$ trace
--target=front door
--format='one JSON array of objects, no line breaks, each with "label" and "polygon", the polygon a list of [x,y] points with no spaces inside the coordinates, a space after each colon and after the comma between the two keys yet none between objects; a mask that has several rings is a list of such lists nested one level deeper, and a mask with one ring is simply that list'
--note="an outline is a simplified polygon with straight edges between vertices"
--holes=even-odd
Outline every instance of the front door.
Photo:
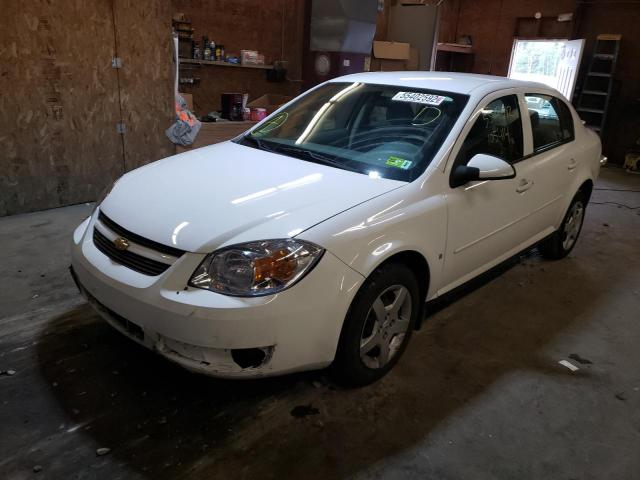
[{"label": "front door", "polygon": [[447,169],[449,173],[458,165],[466,165],[474,155],[481,153],[493,155],[515,165],[516,178],[471,182],[465,185],[449,189],[447,196],[448,213],[447,242],[444,261],[443,286],[439,293],[452,289],[517,252],[518,248],[530,238],[532,233],[526,220],[531,210],[530,191],[534,187],[533,176],[535,172],[533,162],[523,160],[525,150],[521,109],[517,94],[512,90],[487,97],[475,112],[471,126],[465,129],[452,153],[453,160],[448,162]]}]

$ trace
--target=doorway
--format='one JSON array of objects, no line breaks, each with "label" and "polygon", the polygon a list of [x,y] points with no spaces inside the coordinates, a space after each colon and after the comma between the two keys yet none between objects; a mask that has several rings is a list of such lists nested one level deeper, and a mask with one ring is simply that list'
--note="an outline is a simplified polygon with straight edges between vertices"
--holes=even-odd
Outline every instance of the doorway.
[{"label": "doorway", "polygon": [[581,59],[584,46],[584,39],[575,40],[559,39],[519,39],[514,40],[509,70],[508,78],[530,81],[540,82],[558,90],[571,102],[577,78],[577,74]]}]

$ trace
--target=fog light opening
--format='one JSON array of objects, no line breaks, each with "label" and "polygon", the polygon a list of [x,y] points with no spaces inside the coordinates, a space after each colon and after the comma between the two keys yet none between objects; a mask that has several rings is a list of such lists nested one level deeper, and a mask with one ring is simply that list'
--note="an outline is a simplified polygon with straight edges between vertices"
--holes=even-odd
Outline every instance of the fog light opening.
[{"label": "fog light opening", "polygon": [[255,368],[267,362],[271,355],[273,349],[271,346],[266,348],[231,349],[231,354],[232,358],[237,365],[244,369],[249,368]]}]

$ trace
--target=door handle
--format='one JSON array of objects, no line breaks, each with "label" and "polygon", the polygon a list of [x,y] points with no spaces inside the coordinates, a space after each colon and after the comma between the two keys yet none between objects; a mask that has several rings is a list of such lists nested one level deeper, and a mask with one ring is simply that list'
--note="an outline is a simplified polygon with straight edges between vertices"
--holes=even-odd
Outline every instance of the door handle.
[{"label": "door handle", "polygon": [[577,167],[577,162],[574,158],[570,159],[567,169],[571,171]]},{"label": "door handle", "polygon": [[533,186],[534,182],[531,180],[529,180],[522,178],[516,190],[518,193],[522,193],[526,191]]}]

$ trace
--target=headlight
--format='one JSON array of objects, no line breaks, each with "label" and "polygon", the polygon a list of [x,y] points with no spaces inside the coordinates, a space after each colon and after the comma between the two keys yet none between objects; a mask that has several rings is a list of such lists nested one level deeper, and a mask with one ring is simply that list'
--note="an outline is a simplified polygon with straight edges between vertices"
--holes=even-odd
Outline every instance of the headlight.
[{"label": "headlight", "polygon": [[190,286],[209,290],[223,294],[235,296],[257,296],[271,294],[281,291],[293,285],[312,269],[321,257],[325,250],[309,242],[293,239],[279,239],[253,242],[228,247],[209,254],[196,270],[189,281]]}]

